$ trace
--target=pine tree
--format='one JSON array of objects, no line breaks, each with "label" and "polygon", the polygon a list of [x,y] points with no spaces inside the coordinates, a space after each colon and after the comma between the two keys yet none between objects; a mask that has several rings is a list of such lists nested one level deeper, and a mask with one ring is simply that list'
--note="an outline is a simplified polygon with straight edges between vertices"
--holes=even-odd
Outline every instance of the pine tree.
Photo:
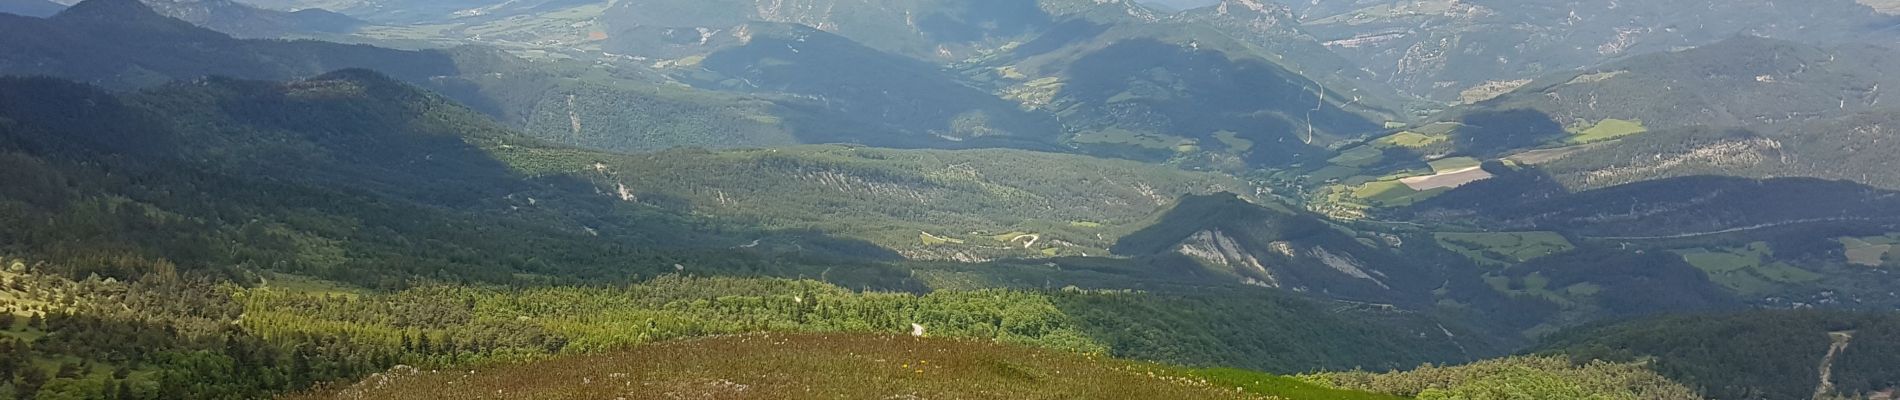
[{"label": "pine tree", "polygon": [[56,376],[60,378],[79,378],[83,373],[83,367],[76,363],[71,363],[69,362],[61,364],[57,372]]},{"label": "pine tree", "polygon": [[15,385],[15,393],[17,398],[23,400],[36,398],[39,391],[47,382],[49,378],[44,371],[37,368],[27,368],[21,375],[19,380]]}]

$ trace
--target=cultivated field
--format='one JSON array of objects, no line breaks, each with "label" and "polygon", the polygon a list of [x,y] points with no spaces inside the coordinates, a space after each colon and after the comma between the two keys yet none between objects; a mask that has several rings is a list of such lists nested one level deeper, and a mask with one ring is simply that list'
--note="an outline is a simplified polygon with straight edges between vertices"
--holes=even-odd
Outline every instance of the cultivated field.
[{"label": "cultivated field", "polygon": [[1757,242],[1738,248],[1698,248],[1675,250],[1685,261],[1708,274],[1712,281],[1741,293],[1750,294],[1764,294],[1789,283],[1811,282],[1822,278],[1818,274],[1778,261],[1772,261],[1773,251],[1767,243]]},{"label": "cultivated field", "polygon": [[1586,128],[1573,129],[1573,135],[1567,141],[1573,144],[1582,144],[1599,142],[1617,139],[1627,136],[1643,133],[1648,131],[1641,121],[1614,119],[1606,119]]},{"label": "cultivated field", "polygon": [[1885,265],[1887,260],[1891,259],[1896,246],[1900,244],[1900,238],[1895,235],[1864,237],[1859,238],[1851,237],[1845,237],[1839,239],[1843,246],[1848,263],[1852,265],[1871,267],[1879,267]]},{"label": "cultivated field", "polygon": [[1493,178],[1494,175],[1478,166],[1473,166],[1460,169],[1440,172],[1433,175],[1400,179],[1400,181],[1414,190],[1422,191],[1445,188],[1455,188],[1470,183]]},{"label": "cultivated field", "polygon": [[1441,246],[1464,255],[1479,263],[1501,266],[1515,264],[1541,257],[1572,250],[1576,247],[1560,234],[1553,232],[1522,232],[1470,233],[1442,232],[1434,235]]}]

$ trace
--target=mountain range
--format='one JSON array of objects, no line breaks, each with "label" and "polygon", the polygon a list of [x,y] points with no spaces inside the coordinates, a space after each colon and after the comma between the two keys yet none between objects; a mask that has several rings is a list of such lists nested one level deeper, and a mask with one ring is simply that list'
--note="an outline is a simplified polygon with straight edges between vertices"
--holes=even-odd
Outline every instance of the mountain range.
[{"label": "mountain range", "polygon": [[0,392],[22,398],[426,398],[510,390],[551,398],[620,393],[787,398],[1115,398],[1127,388],[1154,397],[1333,399],[1623,398],[1636,399],[1879,398],[1900,387],[1888,365],[1900,227],[1881,87],[1893,85],[1892,17],[1859,2],[1557,1],[1256,1],[990,0],[792,1],[88,0],[74,4],[0,3],[0,198]]},{"label": "mountain range", "polygon": [[64,8],[63,5],[49,1],[43,0],[10,0],[0,4],[0,13],[12,14],[16,15],[32,17],[46,17],[55,14]]},{"label": "mountain range", "polygon": [[1791,5],[1767,1],[1745,2],[1689,0],[1628,3],[1613,1],[1550,1],[1516,2],[1462,1],[1287,2],[1307,30],[1344,56],[1354,60],[1406,92],[1438,100],[1477,99],[1546,74],[1561,73],[1627,57],[1713,43],[1739,34],[1808,42],[1881,42],[1892,33],[1893,20],[1851,0],[1830,0]]}]

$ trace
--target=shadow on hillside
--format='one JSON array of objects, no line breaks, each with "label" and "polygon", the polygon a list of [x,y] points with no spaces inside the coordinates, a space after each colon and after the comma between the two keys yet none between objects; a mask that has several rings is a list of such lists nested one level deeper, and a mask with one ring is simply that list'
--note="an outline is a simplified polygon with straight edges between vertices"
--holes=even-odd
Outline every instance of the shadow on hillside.
[{"label": "shadow on hillside", "polygon": [[[528,176],[490,150],[470,142],[500,140],[515,146],[546,146],[472,114],[439,110],[452,105],[439,103],[420,90],[367,70],[344,70],[283,86],[273,82],[223,82],[229,85],[248,87],[238,95],[221,102],[222,110],[244,125],[238,129],[297,144],[283,149],[284,153],[303,151],[301,156],[255,159],[241,168],[285,180],[301,180],[410,199],[429,205],[478,210],[521,209],[523,198],[534,198],[526,205],[563,214],[566,219],[600,233],[636,233],[626,238],[643,245],[683,248],[733,248],[744,239],[764,237],[784,245],[756,249],[760,254],[776,248],[828,258],[886,261],[903,259],[895,252],[861,240],[837,237],[817,231],[767,231],[728,227],[711,230],[696,226],[691,205],[678,198],[647,194],[631,205],[614,195],[610,183],[575,174]],[[320,92],[363,90],[362,96],[328,97]]]},{"label": "shadow on hillside", "polygon": [[1463,125],[1454,136],[1454,146],[1460,154],[1483,157],[1496,155],[1509,150],[1535,147],[1553,139],[1563,137],[1566,133],[1564,126],[1543,112],[1527,109],[1512,109],[1508,110],[1483,110],[1459,116],[1459,122]]},{"label": "shadow on hillside", "polygon": [[1381,128],[1378,124],[1358,114],[1321,102],[1315,83],[1282,67],[1258,60],[1236,60],[1221,52],[1198,50],[1150,39],[1122,40],[1080,58],[1067,71],[1067,82],[1057,97],[1097,108],[1091,125],[1186,136],[1207,145],[1223,142],[1213,136],[1218,132],[1234,132],[1237,138],[1253,142],[1246,161],[1256,165],[1286,163],[1317,157],[1326,151],[1308,143],[1311,138],[1339,133],[1370,132]]},{"label": "shadow on hillside", "polygon": [[872,49],[839,36],[802,26],[755,24],[757,32],[747,44],[714,52],[701,62],[702,72],[691,76],[693,84],[710,89],[758,93],[770,96],[794,117],[787,123],[802,143],[855,143],[885,147],[1018,147],[1030,143],[1053,143],[1060,128],[1051,116],[1023,111],[1019,105],[963,83],[958,78],[929,63]]},{"label": "shadow on hillside", "polygon": [[971,43],[978,42],[996,37],[1009,37],[1028,33],[1037,28],[1044,26],[1051,18],[1036,2],[1015,0],[972,0],[954,3],[958,8],[928,14],[916,21],[916,28],[933,41]]}]

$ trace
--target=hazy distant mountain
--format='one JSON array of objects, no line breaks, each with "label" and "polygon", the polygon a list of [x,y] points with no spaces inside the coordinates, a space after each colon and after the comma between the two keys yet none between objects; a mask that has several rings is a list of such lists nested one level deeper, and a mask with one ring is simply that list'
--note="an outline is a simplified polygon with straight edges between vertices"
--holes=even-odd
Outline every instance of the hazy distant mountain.
[{"label": "hazy distant mountain", "polygon": [[1094,152],[1161,161],[1173,159],[1204,165],[1284,165],[1327,153],[1324,146],[1340,139],[1376,131],[1393,113],[1388,99],[1347,85],[1317,81],[1294,70],[1299,64],[1222,33],[1214,27],[1190,21],[1139,18],[1106,11],[1096,16],[1068,20],[1038,38],[963,67],[974,77],[998,88],[999,93],[1028,107],[1055,114],[1072,133],[1070,142]]},{"label": "hazy distant mountain", "polygon": [[[804,142],[844,141],[906,147],[1003,146],[1034,147],[1063,143],[1093,154],[1235,170],[1250,165],[1282,165],[1324,155],[1334,141],[1375,133],[1386,121],[1407,119],[1407,103],[1377,80],[1304,33],[1288,11],[1245,0],[1175,16],[1128,1],[1065,0],[1015,1],[983,0],[814,0],[798,2],[634,0],[603,8],[575,2],[509,3],[442,20],[442,40],[491,44],[536,58],[580,57],[635,69],[647,67],[703,90],[759,96],[823,117],[781,119]],[[357,37],[404,37],[387,26],[371,26]],[[346,5],[341,11],[372,21],[386,21]],[[588,24],[553,24],[572,18],[586,19]],[[433,9],[425,6],[401,8],[416,13]],[[874,130],[905,132],[894,137]]]},{"label": "hazy distant mountain", "polygon": [[1533,78],[1628,56],[1711,43],[1737,34],[1826,43],[1893,40],[1895,21],[1851,0],[1815,0],[1797,4],[1764,0],[1677,0],[1630,2],[1606,0],[1458,1],[1445,0],[1409,1],[1285,1],[1298,14],[1304,28],[1341,53],[1401,90],[1442,100],[1456,100],[1464,93],[1479,98]]},{"label": "hazy distant mountain", "polygon": [[10,38],[0,44],[0,72],[11,74],[37,74],[67,77],[111,87],[135,87],[159,84],[174,79],[189,79],[207,75],[281,79],[349,67],[373,68],[406,80],[425,81],[430,77],[455,74],[454,63],[446,53],[404,51],[309,41],[262,41],[242,40],[165,16],[137,0],[93,0],[80,3],[48,19],[6,16],[0,27]]},{"label": "hazy distant mountain", "polygon": [[[834,126],[842,121],[861,121],[868,126],[915,134],[921,137],[907,140],[873,141],[868,143],[902,147],[942,147],[981,142],[1010,141],[1039,142],[1051,146],[1059,139],[1060,129],[1048,115],[1023,111],[1015,104],[959,81],[958,77],[928,63],[900,55],[878,51],[830,33],[798,25],[751,23],[738,28],[747,32],[736,44],[702,56],[692,64],[675,67],[682,79],[708,88],[740,92],[779,93],[808,97],[822,103]],[[811,142],[858,141],[875,134],[839,129],[830,138],[810,137]]]},{"label": "hazy distant mountain", "polygon": [[[311,41],[241,40],[161,15],[136,0],[92,0],[49,20],[10,16],[0,30],[15,34],[0,46],[0,73],[62,76],[112,87],[141,87],[211,75],[263,79],[288,79],[340,68],[369,68],[446,93],[472,107],[544,137],[564,143],[619,150],[648,150],[690,145],[715,148],[808,143],[853,142],[905,147],[1049,146],[1058,130],[1045,117],[1024,113],[1008,102],[956,82],[953,76],[919,61],[859,47],[843,39],[810,43],[811,55],[763,45],[767,35],[793,41],[791,34],[761,34],[760,46],[740,46],[707,59],[704,78],[714,87],[729,79],[774,87],[731,87],[735,92],[762,91],[761,97],[709,93],[669,84],[646,69],[557,61],[531,62],[482,48],[409,51]],[[891,73],[880,80],[868,80],[878,75],[842,75],[836,73],[868,65],[882,66],[867,71]],[[768,57],[799,63],[752,64]],[[815,84],[817,76],[840,79],[833,84]],[[900,99],[930,99],[927,107]],[[908,86],[897,98],[884,93]]]},{"label": "hazy distant mountain", "polygon": [[332,11],[380,24],[403,25],[451,22],[455,20],[472,21],[482,21],[552,11],[574,6],[604,4],[602,0],[491,0],[471,1],[449,0],[236,0],[246,4],[270,10],[293,11],[316,8]]},{"label": "hazy distant mountain", "polygon": [[1406,98],[1379,77],[1324,45],[1304,28],[1295,14],[1287,7],[1264,0],[1221,0],[1208,6],[1180,12],[1175,18],[1213,27],[1224,34],[1261,49],[1276,62],[1327,86],[1334,91],[1347,91],[1360,98],[1362,103],[1399,112]]},{"label": "hazy distant mountain", "polygon": [[1579,71],[1549,75],[1475,108],[1486,109],[1535,109],[1568,126],[1610,119],[1639,120],[1652,129],[1703,125],[1722,126],[1770,125],[1880,108],[1883,87],[1900,86],[1900,52],[1873,45],[1817,46],[1750,36],[1741,36],[1704,46],[1680,51],[1643,55]]},{"label": "hazy distant mountain", "polygon": [[47,0],[0,0],[0,13],[12,14],[33,17],[46,17],[57,13],[66,7],[64,5]]},{"label": "hazy distant mountain", "polygon": [[1142,4],[1160,7],[1175,10],[1185,10],[1207,6],[1216,4],[1220,0],[1140,0]]},{"label": "hazy distant mountain", "polygon": [[619,2],[602,14],[608,51],[669,57],[697,52],[717,37],[744,34],[737,31],[750,21],[801,24],[837,34],[879,50],[922,58],[955,60],[1017,40],[1046,28],[1055,17],[1032,0],[801,0],[792,2],[760,0],[632,0]]},{"label": "hazy distant mountain", "polygon": [[300,37],[349,33],[367,23],[345,15],[316,8],[309,8],[296,11],[279,11],[262,9],[230,0],[146,0],[147,4],[163,14],[238,37],[263,38]]}]

